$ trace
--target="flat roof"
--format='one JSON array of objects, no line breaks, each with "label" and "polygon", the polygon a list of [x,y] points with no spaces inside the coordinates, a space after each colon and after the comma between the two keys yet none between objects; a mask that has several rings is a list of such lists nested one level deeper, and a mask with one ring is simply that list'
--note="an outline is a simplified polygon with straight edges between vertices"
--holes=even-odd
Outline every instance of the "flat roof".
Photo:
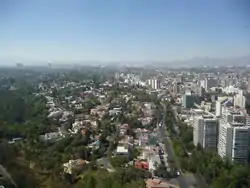
[{"label": "flat roof", "polygon": [[128,152],[128,148],[126,148],[123,146],[118,146],[116,152],[119,153],[127,153]]}]

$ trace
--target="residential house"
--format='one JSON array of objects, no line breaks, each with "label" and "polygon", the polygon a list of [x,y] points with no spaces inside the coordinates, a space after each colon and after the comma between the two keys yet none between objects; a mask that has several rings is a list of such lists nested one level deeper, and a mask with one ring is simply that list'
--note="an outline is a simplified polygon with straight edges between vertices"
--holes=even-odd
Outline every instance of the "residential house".
[{"label": "residential house", "polygon": [[64,163],[63,165],[64,169],[64,173],[71,174],[75,173],[78,174],[87,169],[88,167],[87,165],[89,162],[85,160],[79,159],[75,160],[69,160],[69,162],[68,163]]}]

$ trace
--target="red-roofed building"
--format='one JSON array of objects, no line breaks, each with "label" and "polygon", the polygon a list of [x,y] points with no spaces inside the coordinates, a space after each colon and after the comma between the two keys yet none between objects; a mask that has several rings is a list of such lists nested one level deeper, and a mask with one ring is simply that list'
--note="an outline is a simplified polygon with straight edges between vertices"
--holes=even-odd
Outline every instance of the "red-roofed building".
[{"label": "red-roofed building", "polygon": [[148,162],[144,161],[135,161],[134,166],[135,168],[140,169],[148,170],[149,167]]}]

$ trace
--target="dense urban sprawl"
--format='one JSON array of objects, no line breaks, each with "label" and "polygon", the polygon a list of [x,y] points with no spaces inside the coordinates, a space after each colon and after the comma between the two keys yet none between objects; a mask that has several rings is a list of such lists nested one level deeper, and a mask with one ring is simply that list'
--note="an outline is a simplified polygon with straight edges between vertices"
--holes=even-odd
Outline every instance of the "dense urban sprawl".
[{"label": "dense urban sprawl", "polygon": [[154,188],[175,188],[204,187],[221,188],[245,188],[250,187],[250,172],[249,168],[250,144],[250,119],[249,70],[245,68],[228,67],[224,68],[212,68],[171,70],[167,69],[159,70],[136,68],[84,67],[77,70],[44,68],[31,70],[22,66],[15,69],[0,69],[0,185],[4,187],[33,188],[61,188],[68,187],[77,188],[81,187],[100,188],[124,187],[135,188],[141,187]]}]

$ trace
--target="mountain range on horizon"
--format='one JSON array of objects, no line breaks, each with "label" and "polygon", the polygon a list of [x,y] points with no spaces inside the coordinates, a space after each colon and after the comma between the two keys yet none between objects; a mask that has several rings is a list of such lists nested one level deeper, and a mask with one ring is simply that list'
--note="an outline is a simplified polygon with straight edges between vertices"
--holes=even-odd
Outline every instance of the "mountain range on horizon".
[{"label": "mountain range on horizon", "polygon": [[3,66],[14,66],[18,63],[21,63],[25,65],[38,66],[47,66],[49,62],[50,63],[56,65],[57,67],[61,65],[65,66],[80,65],[87,65],[96,66],[100,65],[119,66],[123,65],[132,66],[163,66],[176,68],[181,67],[198,67],[209,66],[213,67],[218,66],[245,66],[250,65],[250,55],[246,55],[246,56],[227,58],[223,58],[203,57],[195,57],[188,59],[184,60],[164,61],[112,61],[108,62],[96,61],[52,61],[22,60],[16,61],[10,58],[0,59],[0,65]]},{"label": "mountain range on horizon", "polygon": [[246,55],[248,56],[235,57],[229,58],[222,58],[204,57],[195,57],[190,59],[184,60],[168,61],[170,62],[165,63],[166,66],[177,67],[194,67],[209,66],[213,67],[218,66],[245,66],[250,65],[250,55]]}]

